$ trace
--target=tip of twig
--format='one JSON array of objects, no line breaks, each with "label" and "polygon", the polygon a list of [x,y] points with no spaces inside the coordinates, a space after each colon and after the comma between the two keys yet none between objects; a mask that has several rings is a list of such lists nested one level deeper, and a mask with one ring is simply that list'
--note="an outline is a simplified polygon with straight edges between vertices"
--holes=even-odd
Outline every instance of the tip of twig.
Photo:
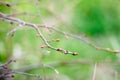
[{"label": "tip of twig", "polygon": [[58,48],[55,50],[61,52],[65,54],[70,54],[74,56],[77,56],[79,54],[76,52],[71,52],[67,50],[64,50],[60,48]]},{"label": "tip of twig", "polygon": [[39,47],[41,48],[45,48],[45,46],[43,45],[41,46]]},{"label": "tip of twig", "polygon": [[76,56],[79,54],[76,52],[75,52],[71,55]]},{"label": "tip of twig", "polygon": [[6,2],[0,2],[0,4],[4,5],[8,7],[11,7],[11,4]]},{"label": "tip of twig", "polygon": [[120,53],[120,50],[114,50],[116,51],[112,51],[117,54],[118,53]]},{"label": "tip of twig", "polygon": [[12,63],[12,62],[16,62],[16,60],[10,60],[4,64],[7,65],[8,65]]},{"label": "tip of twig", "polygon": [[12,6],[8,3],[6,3],[7,8],[8,7],[10,7]]}]

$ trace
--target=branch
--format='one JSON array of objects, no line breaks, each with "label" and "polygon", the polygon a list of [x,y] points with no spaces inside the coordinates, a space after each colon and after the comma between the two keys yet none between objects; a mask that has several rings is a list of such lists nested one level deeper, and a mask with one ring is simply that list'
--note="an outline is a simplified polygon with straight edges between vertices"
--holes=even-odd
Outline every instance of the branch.
[{"label": "branch", "polygon": [[13,74],[11,71],[13,70],[9,68],[9,65],[13,62],[15,62],[15,60],[11,60],[9,61],[4,64],[0,65],[0,80],[13,80],[14,75]]},{"label": "branch", "polygon": [[[15,69],[16,71],[22,71],[25,72],[30,70],[38,69],[39,68],[39,69],[44,67],[48,67],[43,65],[48,65],[54,68],[55,67],[56,68],[56,67],[64,66],[65,67],[65,66],[76,66],[76,65],[94,65],[94,67],[98,64],[96,62],[88,61],[87,60],[81,60],[81,59],[78,59],[78,60],[72,60],[72,61],[55,61],[55,62],[45,63],[45,64],[42,63],[38,63],[38,64],[32,64],[32,65],[23,66],[23,67],[19,68],[18,69]],[[101,63],[106,65],[106,64],[111,64],[115,66],[120,66],[120,62],[114,62],[114,63],[111,63],[111,61],[99,62],[98,63]],[[95,68],[94,69],[95,69]]]},{"label": "branch", "polygon": [[72,34],[70,34],[66,32],[64,32],[52,26],[42,25],[32,23],[26,22],[22,20],[8,16],[8,15],[1,13],[0,14],[0,18],[2,19],[10,22],[19,24],[19,25],[31,27],[35,29],[39,36],[44,42],[47,47],[54,50],[61,52],[65,54],[70,54],[75,55],[79,54],[77,52],[73,52],[69,51],[59,48],[55,48],[48,43],[48,42],[41,32],[40,33],[39,27],[42,27],[50,29],[55,31],[61,34],[69,36],[82,41],[92,47],[96,49],[97,50],[109,52],[111,52],[115,54],[120,53],[120,50],[113,50],[109,48],[103,48],[96,45],[92,43],[92,41],[84,36],[79,36]]},{"label": "branch", "polygon": [[[77,52],[73,52],[59,48],[55,48],[48,43],[48,42],[41,32],[40,33],[39,27],[40,25],[35,24],[27,22],[24,21],[16,18],[14,18],[2,13],[0,13],[0,18],[1,18],[6,21],[9,21],[13,23],[16,23],[22,26],[26,26],[31,27],[35,29],[39,36],[43,41],[48,48],[61,52],[65,54],[68,54],[77,55]],[[16,30],[16,29],[12,31],[13,32],[17,31]]]},{"label": "branch", "polygon": [[13,74],[19,74],[31,77],[34,77],[38,79],[42,80],[42,77],[38,74],[33,74],[22,72],[17,71],[9,68],[9,65],[13,62],[15,62],[15,60],[9,60],[9,61],[5,63],[0,65],[0,80],[13,80],[14,76]]},{"label": "branch", "polygon": [[75,60],[73,61],[61,61],[48,63],[45,64],[41,63],[36,64],[32,65],[34,64],[30,65],[29,65],[16,69],[16,71],[21,71],[25,72],[31,70],[37,69],[39,68],[48,67],[43,65],[48,65],[54,68],[55,67],[63,66],[67,66],[74,65],[72,66],[81,65],[79,64],[84,65],[93,65],[94,63],[94,62],[82,60]]}]

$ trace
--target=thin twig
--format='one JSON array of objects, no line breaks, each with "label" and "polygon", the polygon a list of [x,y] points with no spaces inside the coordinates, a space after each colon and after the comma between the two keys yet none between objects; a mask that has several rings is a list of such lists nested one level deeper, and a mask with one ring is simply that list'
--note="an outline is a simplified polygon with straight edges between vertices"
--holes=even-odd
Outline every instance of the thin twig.
[{"label": "thin twig", "polygon": [[[103,51],[112,52],[112,53],[120,53],[120,50],[112,50],[110,48],[102,48],[102,47],[98,46],[92,42],[89,38],[86,37],[81,35],[79,36],[67,33],[60,30],[52,26],[52,27],[50,27],[50,29],[52,29],[62,34],[66,35],[66,36],[69,36],[72,37],[82,41],[90,46],[98,50],[103,50]],[[60,18],[60,16],[54,13],[50,8],[46,8],[46,10],[48,10],[52,15],[55,16],[61,23],[64,24],[65,26],[70,27],[71,26],[63,21],[62,18]],[[71,9],[74,8],[75,5],[73,7],[70,6],[70,7],[67,7]],[[79,1],[78,2],[76,2],[77,5],[79,3]],[[67,9],[66,9],[67,10]],[[49,28],[49,27],[48,28]]]},{"label": "thin twig", "polygon": [[80,36],[72,34],[65,32],[62,31],[52,26],[50,26],[46,27],[57,32],[64,35],[69,36],[76,39],[80,40],[92,47],[96,49],[97,50],[109,52],[116,53],[114,54],[120,53],[120,50],[112,50],[109,48],[103,48],[98,46],[94,44],[93,43],[91,40],[84,36]]},{"label": "thin twig", "polygon": [[97,63],[94,64],[94,69],[93,73],[92,80],[96,80],[96,73],[97,67]]},{"label": "thin twig", "polygon": [[42,79],[40,75],[38,74],[33,74],[22,72],[16,71],[12,71],[12,73],[19,74],[31,77],[35,77],[39,79]]},{"label": "thin twig", "polygon": [[22,25],[20,25],[18,26],[10,31],[10,32],[7,33],[7,36],[12,35],[10,36],[14,36],[15,32],[20,29],[21,29]]}]

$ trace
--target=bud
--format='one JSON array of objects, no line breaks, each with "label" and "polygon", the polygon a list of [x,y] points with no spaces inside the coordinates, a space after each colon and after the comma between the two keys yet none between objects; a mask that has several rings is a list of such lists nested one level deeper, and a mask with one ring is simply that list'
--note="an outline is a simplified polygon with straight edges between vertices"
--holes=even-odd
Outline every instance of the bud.
[{"label": "bud", "polygon": [[54,40],[57,42],[58,42],[61,40],[59,39]]},{"label": "bud", "polygon": [[58,51],[61,51],[61,49],[59,48],[55,49]]},{"label": "bud", "polygon": [[106,48],[107,51],[110,51],[110,48]]},{"label": "bud", "polygon": [[42,48],[46,47],[42,45],[41,48]]},{"label": "bud", "polygon": [[36,33],[36,37],[39,37],[41,35],[37,34]]},{"label": "bud", "polygon": [[116,50],[112,52],[116,53],[120,53],[120,51],[118,50]]},{"label": "bud", "polygon": [[65,49],[64,54],[68,54],[68,51],[66,50]]},{"label": "bud", "polygon": [[75,52],[71,55],[76,56],[79,54],[76,52]]},{"label": "bud", "polygon": [[6,5],[7,7],[11,7],[11,5],[7,3]]}]

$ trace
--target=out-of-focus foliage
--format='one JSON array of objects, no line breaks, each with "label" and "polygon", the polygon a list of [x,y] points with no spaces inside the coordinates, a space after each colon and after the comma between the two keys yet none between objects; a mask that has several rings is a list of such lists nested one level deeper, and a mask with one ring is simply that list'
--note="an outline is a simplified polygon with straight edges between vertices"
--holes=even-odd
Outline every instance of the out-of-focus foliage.
[{"label": "out-of-focus foliage", "polygon": [[119,20],[120,22],[119,13],[119,0],[113,0],[115,1],[109,0],[82,0],[77,6],[76,4],[75,11],[75,15],[76,15],[74,20],[75,22],[73,23],[77,28],[80,32],[84,32],[89,34],[92,35],[103,34],[110,33],[114,33],[118,34],[120,29],[119,25],[120,27]]},{"label": "out-of-focus foliage", "polygon": [[[36,37],[36,33],[34,29],[26,27],[16,31],[13,37],[9,36],[7,36],[7,33],[14,28],[18,26],[17,24],[10,24],[6,22],[4,22],[0,20],[0,63],[8,60],[12,58],[14,58],[18,61],[11,66],[14,68],[20,68],[28,65],[32,65],[40,63],[46,64],[49,63],[59,62],[63,62],[63,64],[59,66],[59,65],[53,68],[56,68],[59,72],[60,73],[56,75],[56,74],[53,69],[45,68],[39,68],[32,70],[28,71],[28,72],[42,75],[45,79],[46,80],[92,80],[92,77],[94,68],[94,64],[90,64],[90,62],[95,63],[93,62],[98,62],[99,64],[97,71],[97,80],[115,80],[115,73],[113,72],[117,72],[117,77],[119,80],[120,68],[116,65],[112,63],[116,63],[120,61],[120,56],[119,54],[115,54],[103,51],[99,51],[91,47],[87,44],[84,43],[80,40],[75,39],[68,36],[63,35],[54,31],[49,31],[48,29],[44,28],[40,29],[42,33],[43,33],[47,40],[51,40],[60,39],[60,42],[51,42],[50,44],[54,46],[55,47],[59,47],[68,50],[78,52],[79,54],[78,56],[66,55],[60,53],[47,48],[41,49],[40,46],[44,45],[42,40],[40,38]],[[0,4],[0,12],[2,12],[6,14],[10,14],[17,18],[21,19],[28,22],[39,24],[43,24],[42,20],[44,20],[45,24],[48,25],[54,25],[62,31],[71,33],[72,34],[81,35],[81,33],[85,34],[86,35],[93,40],[93,43],[97,44],[104,48],[104,47],[108,47],[112,49],[120,49],[119,41],[120,39],[120,33],[119,35],[120,27],[119,19],[120,13],[120,1],[118,0],[39,0],[38,7],[40,8],[36,8],[36,0],[5,0],[5,2],[11,3],[11,7],[8,7]],[[31,80],[34,78],[21,75],[16,75],[15,80]],[[67,62],[78,61],[78,60],[87,61],[82,64],[78,64],[70,63],[72,64],[65,65],[66,60]],[[38,17],[39,10],[41,14],[41,18],[39,15]],[[110,62],[104,65],[104,62],[108,62],[106,61]],[[4,0],[0,0],[3,2],[4,2]]]}]

